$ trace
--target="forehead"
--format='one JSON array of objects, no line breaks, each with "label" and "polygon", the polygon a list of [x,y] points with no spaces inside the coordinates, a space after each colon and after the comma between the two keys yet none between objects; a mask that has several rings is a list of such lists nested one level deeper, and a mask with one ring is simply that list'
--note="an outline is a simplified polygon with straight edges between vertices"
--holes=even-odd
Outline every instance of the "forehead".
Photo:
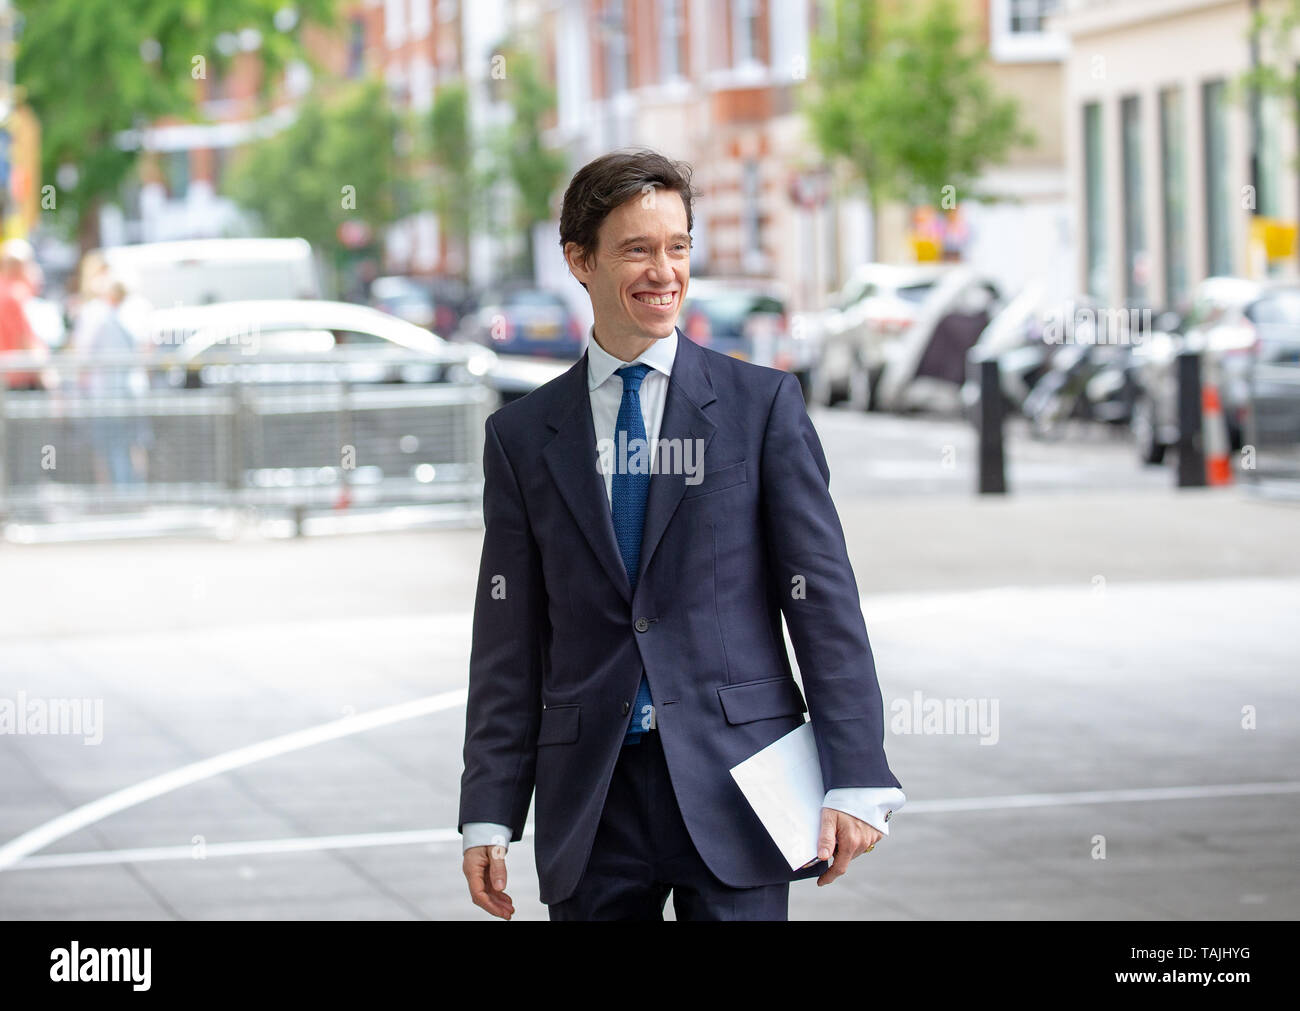
[{"label": "forehead", "polygon": [[610,212],[600,227],[601,238],[616,241],[620,235],[649,234],[687,233],[687,218],[684,203],[680,194],[674,191],[656,187],[631,198]]}]

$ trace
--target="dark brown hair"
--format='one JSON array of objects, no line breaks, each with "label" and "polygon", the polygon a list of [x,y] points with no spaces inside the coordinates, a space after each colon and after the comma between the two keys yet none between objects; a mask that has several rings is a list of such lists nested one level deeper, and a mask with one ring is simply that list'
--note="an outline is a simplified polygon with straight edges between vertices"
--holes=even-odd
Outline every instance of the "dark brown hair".
[{"label": "dark brown hair", "polygon": [[560,218],[560,243],[563,250],[569,241],[576,243],[588,263],[596,252],[599,226],[612,211],[627,201],[645,192],[648,186],[679,193],[685,207],[688,233],[693,230],[693,204],[692,169],[687,163],[674,161],[655,151],[644,149],[612,152],[597,158],[581,168],[573,177],[564,195]]}]

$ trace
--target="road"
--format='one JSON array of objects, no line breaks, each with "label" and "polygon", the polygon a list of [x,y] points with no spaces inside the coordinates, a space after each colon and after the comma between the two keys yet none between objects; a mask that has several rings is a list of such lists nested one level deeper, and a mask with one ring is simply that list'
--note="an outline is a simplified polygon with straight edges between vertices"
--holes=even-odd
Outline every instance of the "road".
[{"label": "road", "polygon": [[[1040,447],[1012,435],[1009,496],[974,497],[970,431],[956,422],[869,416],[816,411],[891,721],[885,746],[909,799],[886,840],[827,889],[807,880],[791,886],[792,919],[1067,918],[1293,918],[1300,914],[1300,721],[1294,617],[1300,604],[1300,553],[1294,505],[1257,499],[1240,487],[1175,492],[1170,470],[1141,470],[1124,444],[1092,432]],[[86,700],[90,719],[80,734],[0,733],[0,918],[485,919],[468,901],[455,829],[470,611],[482,529],[464,528],[273,540],[256,536],[0,546],[0,700]],[[510,888],[520,919],[542,919],[529,836],[510,847]],[[969,704],[988,720],[981,726],[925,725],[912,711]]]}]

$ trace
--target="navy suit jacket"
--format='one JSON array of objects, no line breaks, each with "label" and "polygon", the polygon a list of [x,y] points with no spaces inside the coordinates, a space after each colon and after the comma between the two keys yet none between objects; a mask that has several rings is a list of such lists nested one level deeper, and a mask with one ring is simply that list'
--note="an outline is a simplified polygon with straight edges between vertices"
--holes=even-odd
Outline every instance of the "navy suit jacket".
[{"label": "navy suit jacket", "polygon": [[[478,821],[510,825],[512,842],[520,839],[535,789],[535,854],[542,903],[560,902],[571,895],[585,870],[643,667],[656,705],[656,720],[677,801],[695,846],[712,872],[728,886],[771,884],[821,874],[826,862],[793,873],[730,775],[729,769],[811,718],[825,788],[899,786],[884,753],[881,693],[841,526],[830,496],[828,467],[795,377],[702,348],[679,332],[659,438],[700,440],[704,447],[702,481],[688,485],[686,473],[654,473],[649,486],[637,587],[633,594],[620,557],[593,430],[585,355],[567,372],[487,418],[483,459],[485,532],[475,604],[458,827]],[[784,611],[807,699],[793,678],[780,624]]]}]

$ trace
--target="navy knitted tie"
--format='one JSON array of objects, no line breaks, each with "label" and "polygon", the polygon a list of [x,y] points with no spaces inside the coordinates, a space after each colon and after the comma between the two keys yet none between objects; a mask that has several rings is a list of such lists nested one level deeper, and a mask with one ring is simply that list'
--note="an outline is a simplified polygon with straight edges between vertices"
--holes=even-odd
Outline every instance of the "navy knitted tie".
[{"label": "navy knitted tie", "polygon": [[[614,528],[621,555],[632,589],[636,588],[645,510],[650,482],[650,457],[648,445],[642,453],[637,448],[647,439],[638,390],[650,366],[636,363],[616,370],[623,382],[623,394],[617,419],[615,435],[615,466],[612,478],[612,511]],[[651,720],[652,702],[648,681],[643,671],[624,741],[638,740]],[[645,472],[630,472],[629,461],[638,457],[636,470]]]}]

